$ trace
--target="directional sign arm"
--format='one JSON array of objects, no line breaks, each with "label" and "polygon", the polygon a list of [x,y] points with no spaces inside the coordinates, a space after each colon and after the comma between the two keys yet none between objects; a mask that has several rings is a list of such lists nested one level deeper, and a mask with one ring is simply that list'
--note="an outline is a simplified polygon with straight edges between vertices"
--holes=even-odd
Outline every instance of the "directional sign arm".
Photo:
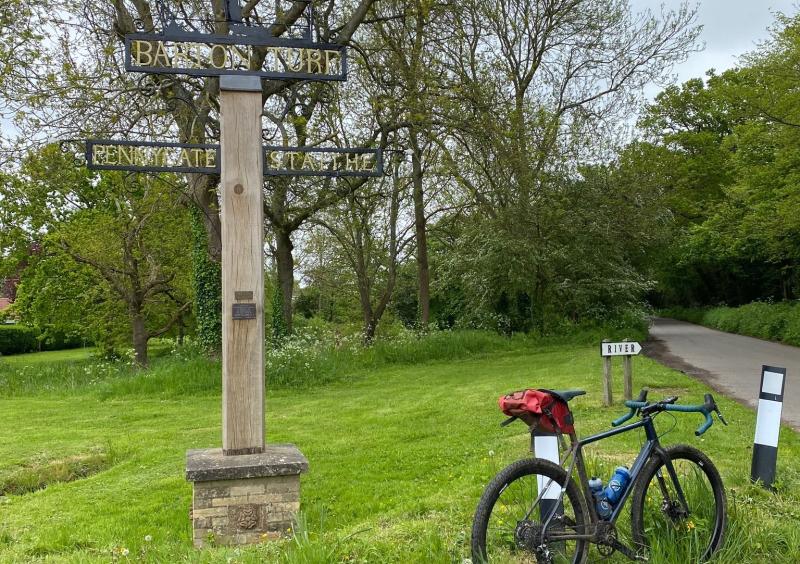
[{"label": "directional sign arm", "polygon": [[605,357],[618,356],[634,356],[639,354],[642,350],[641,344],[637,342],[632,342],[625,341],[621,342],[607,342],[601,343],[601,356]]}]

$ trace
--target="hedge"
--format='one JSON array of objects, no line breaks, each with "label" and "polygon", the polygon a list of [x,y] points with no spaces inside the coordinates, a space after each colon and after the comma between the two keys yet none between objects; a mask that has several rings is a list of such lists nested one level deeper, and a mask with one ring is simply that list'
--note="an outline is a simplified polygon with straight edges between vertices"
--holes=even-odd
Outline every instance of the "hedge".
[{"label": "hedge", "polygon": [[34,329],[20,325],[0,325],[0,354],[7,355],[30,352],[38,350],[39,344],[37,337],[37,333]]},{"label": "hedge", "polygon": [[68,337],[62,334],[53,334],[42,340],[40,333],[35,329],[22,325],[8,325],[0,324],[0,355],[11,355],[37,351],[70,349],[81,347],[83,343],[78,337]]}]

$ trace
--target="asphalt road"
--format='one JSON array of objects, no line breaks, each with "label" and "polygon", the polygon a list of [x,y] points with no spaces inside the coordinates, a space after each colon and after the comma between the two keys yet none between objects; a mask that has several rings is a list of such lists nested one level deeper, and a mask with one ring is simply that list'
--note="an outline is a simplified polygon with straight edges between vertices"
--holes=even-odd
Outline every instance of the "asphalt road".
[{"label": "asphalt road", "polygon": [[731,334],[668,318],[653,318],[650,330],[651,342],[645,346],[645,354],[669,366],[706,381],[716,390],[753,408],[757,407],[762,365],[782,367],[787,369],[782,417],[783,422],[800,431],[800,348],[744,336]]}]

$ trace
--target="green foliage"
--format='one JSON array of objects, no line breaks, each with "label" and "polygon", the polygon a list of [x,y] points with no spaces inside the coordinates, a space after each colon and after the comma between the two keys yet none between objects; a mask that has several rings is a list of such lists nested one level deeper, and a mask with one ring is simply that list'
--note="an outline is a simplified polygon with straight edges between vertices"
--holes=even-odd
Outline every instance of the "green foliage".
[{"label": "green foliage", "polygon": [[725,331],[769,340],[778,341],[800,347],[800,303],[796,302],[771,303],[767,302],[754,302],[738,307],[690,308],[671,308],[662,310],[660,314]]},{"label": "green foliage", "polygon": [[36,350],[38,346],[37,333],[33,328],[21,325],[8,325],[4,324],[0,326],[0,355],[9,355],[30,352]]},{"label": "green foliage", "polygon": [[129,325],[125,322],[126,313],[107,285],[100,280],[86,265],[78,264],[64,253],[55,252],[35,257],[27,267],[17,290],[16,308],[26,322],[34,324],[46,343],[59,340],[60,335],[70,335],[75,341],[96,343],[104,349],[111,350],[117,344],[128,342]]},{"label": "green foliage", "polygon": [[[800,297],[800,221],[796,212],[800,203],[800,100],[795,93],[797,62],[800,58],[800,16],[778,16],[771,39],[743,57],[741,67],[717,75],[710,71],[706,82],[696,79],[662,91],[641,122],[653,143],[636,143],[622,153],[621,164],[664,195],[664,202],[672,212],[673,238],[650,256],[650,266],[659,282],[658,292],[653,297],[659,306],[686,305],[708,306],[722,303],[738,305],[761,300],[788,300]],[[779,333],[779,329],[753,328],[759,334]]]},{"label": "green foliage", "polygon": [[60,332],[51,332],[43,333],[31,326],[0,324],[0,355],[10,355],[38,351],[49,351],[76,348],[82,346],[83,342],[80,338],[73,335],[68,336]]},{"label": "green foliage", "polygon": [[190,206],[191,220],[193,284],[195,295],[195,315],[197,322],[197,340],[211,355],[218,355],[221,350],[222,312],[221,265],[210,258],[208,252],[208,237],[201,218],[202,210],[196,206]]},{"label": "green foliage", "polygon": [[604,323],[620,318],[633,310],[643,311],[644,296],[654,286],[642,265],[642,257],[663,242],[663,212],[657,194],[629,179],[616,167],[582,167],[580,180],[552,179],[535,196],[550,203],[537,210],[537,221],[531,221],[529,203],[497,209],[491,213],[464,221],[450,245],[433,245],[431,255],[440,275],[434,286],[434,311],[438,317],[454,318],[455,325],[492,329],[506,334],[521,331],[536,331],[545,335],[563,324]]},{"label": "green foliage", "polygon": [[[0,183],[0,198],[9,217],[25,228],[10,240],[0,240],[8,256],[22,272],[15,308],[21,320],[42,332],[47,342],[61,335],[90,340],[109,351],[124,345],[138,349],[137,362],[146,363],[146,343],[149,338],[165,334],[186,315],[191,295],[187,249],[189,242],[189,220],[177,200],[172,178],[122,174],[111,171],[96,174],[80,167],[54,143],[26,156],[19,170],[8,183]],[[25,248],[28,253],[20,259],[13,249]]]}]

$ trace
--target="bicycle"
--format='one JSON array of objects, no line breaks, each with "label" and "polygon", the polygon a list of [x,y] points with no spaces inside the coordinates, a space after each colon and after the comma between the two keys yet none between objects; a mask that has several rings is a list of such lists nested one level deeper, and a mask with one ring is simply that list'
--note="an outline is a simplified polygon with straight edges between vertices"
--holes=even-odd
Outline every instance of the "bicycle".
[{"label": "bicycle", "polygon": [[[546,419],[565,452],[559,465],[537,457],[520,460],[501,470],[487,486],[478,504],[473,523],[471,545],[473,563],[493,562],[584,563],[588,559],[590,544],[594,544],[601,557],[610,557],[615,551],[632,560],[647,561],[656,555],[675,562],[704,562],[722,546],[726,523],[726,497],[720,473],[704,453],[690,445],[661,446],[653,419],[662,412],[697,412],[705,415],[705,422],[694,432],[699,437],[713,425],[712,412],[727,426],[711,394],[706,394],[702,405],[675,405],[675,396],[648,403],[646,387],[636,400],[624,402],[631,411],[612,422],[613,429],[578,440],[570,416],[557,418],[546,408],[540,413],[518,413],[500,424],[505,426],[520,418],[529,424],[532,437],[537,425]],[[630,481],[608,519],[600,519],[589,483],[583,452],[584,446],[643,427],[646,439],[630,470]],[[616,524],[630,498],[632,546],[624,543]],[[556,406],[564,408],[573,398],[586,393],[580,390],[559,391],[528,390],[552,395]],[[638,422],[620,426],[637,414],[642,417]],[[566,430],[571,442],[567,448],[562,430]],[[577,469],[578,483],[572,477]]]}]

